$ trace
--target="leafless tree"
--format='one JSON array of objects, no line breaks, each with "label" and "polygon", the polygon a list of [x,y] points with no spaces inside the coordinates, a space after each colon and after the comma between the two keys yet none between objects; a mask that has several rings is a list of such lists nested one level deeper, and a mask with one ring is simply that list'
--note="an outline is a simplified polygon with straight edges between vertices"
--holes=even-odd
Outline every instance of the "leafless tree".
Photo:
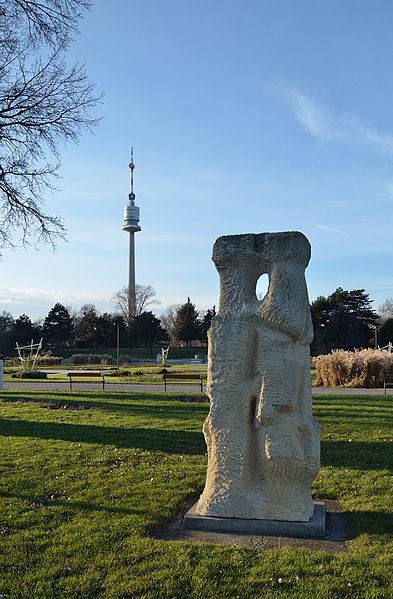
[{"label": "leafless tree", "polygon": [[32,238],[39,242],[55,243],[56,239],[65,237],[65,230],[62,220],[58,217],[47,214],[44,205],[44,192],[54,189],[53,182],[58,173],[60,156],[58,150],[59,144],[65,141],[76,141],[83,129],[90,128],[97,124],[97,119],[89,115],[99,99],[88,80],[83,66],[76,64],[70,67],[65,65],[65,56],[82,14],[91,5],[85,0],[0,0],[0,248],[18,244],[14,237],[15,232],[20,233],[22,244]]},{"label": "leafless tree", "polygon": [[180,304],[172,304],[174,305],[169,305],[160,317],[161,324],[167,331],[169,335],[172,343],[176,341],[175,328],[175,324],[178,311],[180,307]]},{"label": "leafless tree", "polygon": [[147,307],[153,304],[160,304],[155,289],[150,285],[146,285],[136,284],[136,309],[135,314],[131,314],[130,310],[129,301],[128,288],[125,287],[111,295],[111,299],[114,304],[116,312],[117,310],[128,325],[131,323],[135,316],[139,316],[142,312],[146,311]]},{"label": "leafless tree", "polygon": [[80,321],[81,316],[79,311],[71,305],[64,306],[68,312],[73,323],[75,328],[77,327]]},{"label": "leafless tree", "polygon": [[43,40],[50,45],[55,45],[59,40],[70,39],[78,30],[78,22],[83,17],[83,13],[91,7],[91,2],[86,0],[1,0],[0,5],[0,16],[10,21],[7,25],[3,25],[8,31],[12,31],[16,28],[31,40],[39,43]]},{"label": "leafless tree", "polygon": [[378,309],[378,311],[384,321],[385,320],[391,318],[393,318],[393,298],[387,298]]}]

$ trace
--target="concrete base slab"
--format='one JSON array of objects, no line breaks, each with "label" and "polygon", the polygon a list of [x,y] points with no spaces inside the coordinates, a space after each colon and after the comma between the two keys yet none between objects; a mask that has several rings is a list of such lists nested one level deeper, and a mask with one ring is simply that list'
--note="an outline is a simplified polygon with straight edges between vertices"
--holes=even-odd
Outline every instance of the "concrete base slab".
[{"label": "concrete base slab", "polygon": [[325,521],[326,515],[325,504],[322,502],[314,502],[314,515],[308,522],[255,519],[229,518],[202,516],[197,514],[195,510],[196,504],[184,515],[184,524],[185,528],[194,530],[227,533],[247,534],[265,536],[277,536],[303,538],[324,538],[326,534]]}]

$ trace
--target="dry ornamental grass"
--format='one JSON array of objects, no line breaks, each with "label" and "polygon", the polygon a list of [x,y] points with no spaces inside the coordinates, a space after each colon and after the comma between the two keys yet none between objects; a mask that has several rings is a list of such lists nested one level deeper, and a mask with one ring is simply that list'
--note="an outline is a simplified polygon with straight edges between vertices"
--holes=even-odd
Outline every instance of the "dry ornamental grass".
[{"label": "dry ornamental grass", "polygon": [[313,358],[313,366],[316,371],[316,386],[331,387],[377,388],[383,386],[385,374],[393,374],[393,355],[385,351],[370,349],[364,349],[352,352],[341,350],[333,350],[329,355],[323,355]]}]

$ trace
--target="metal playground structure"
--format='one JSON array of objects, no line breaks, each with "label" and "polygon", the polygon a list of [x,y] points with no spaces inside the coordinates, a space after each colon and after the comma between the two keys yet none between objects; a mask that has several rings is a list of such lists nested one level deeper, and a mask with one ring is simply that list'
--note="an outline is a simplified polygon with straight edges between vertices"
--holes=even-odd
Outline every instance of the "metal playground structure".
[{"label": "metal playground structure", "polygon": [[18,356],[21,362],[21,364],[24,370],[34,370],[39,353],[42,348],[42,344],[43,338],[41,338],[39,343],[34,343],[32,338],[30,345],[20,346],[16,341],[16,348],[18,352]]}]

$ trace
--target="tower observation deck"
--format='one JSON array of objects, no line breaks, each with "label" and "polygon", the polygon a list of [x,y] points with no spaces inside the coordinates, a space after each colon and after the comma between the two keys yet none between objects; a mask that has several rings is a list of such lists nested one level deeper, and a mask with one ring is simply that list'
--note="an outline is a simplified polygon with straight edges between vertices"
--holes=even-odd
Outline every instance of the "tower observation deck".
[{"label": "tower observation deck", "polygon": [[135,167],[133,156],[133,147],[131,150],[131,158],[129,166],[130,172],[130,192],[128,196],[128,202],[124,209],[124,217],[122,230],[129,233],[129,262],[128,295],[129,313],[130,317],[134,316],[136,311],[136,295],[135,272],[135,243],[134,234],[139,231],[141,231],[141,227],[139,225],[140,215],[140,211],[139,207],[135,205],[134,182],[134,175],[133,175]]}]

